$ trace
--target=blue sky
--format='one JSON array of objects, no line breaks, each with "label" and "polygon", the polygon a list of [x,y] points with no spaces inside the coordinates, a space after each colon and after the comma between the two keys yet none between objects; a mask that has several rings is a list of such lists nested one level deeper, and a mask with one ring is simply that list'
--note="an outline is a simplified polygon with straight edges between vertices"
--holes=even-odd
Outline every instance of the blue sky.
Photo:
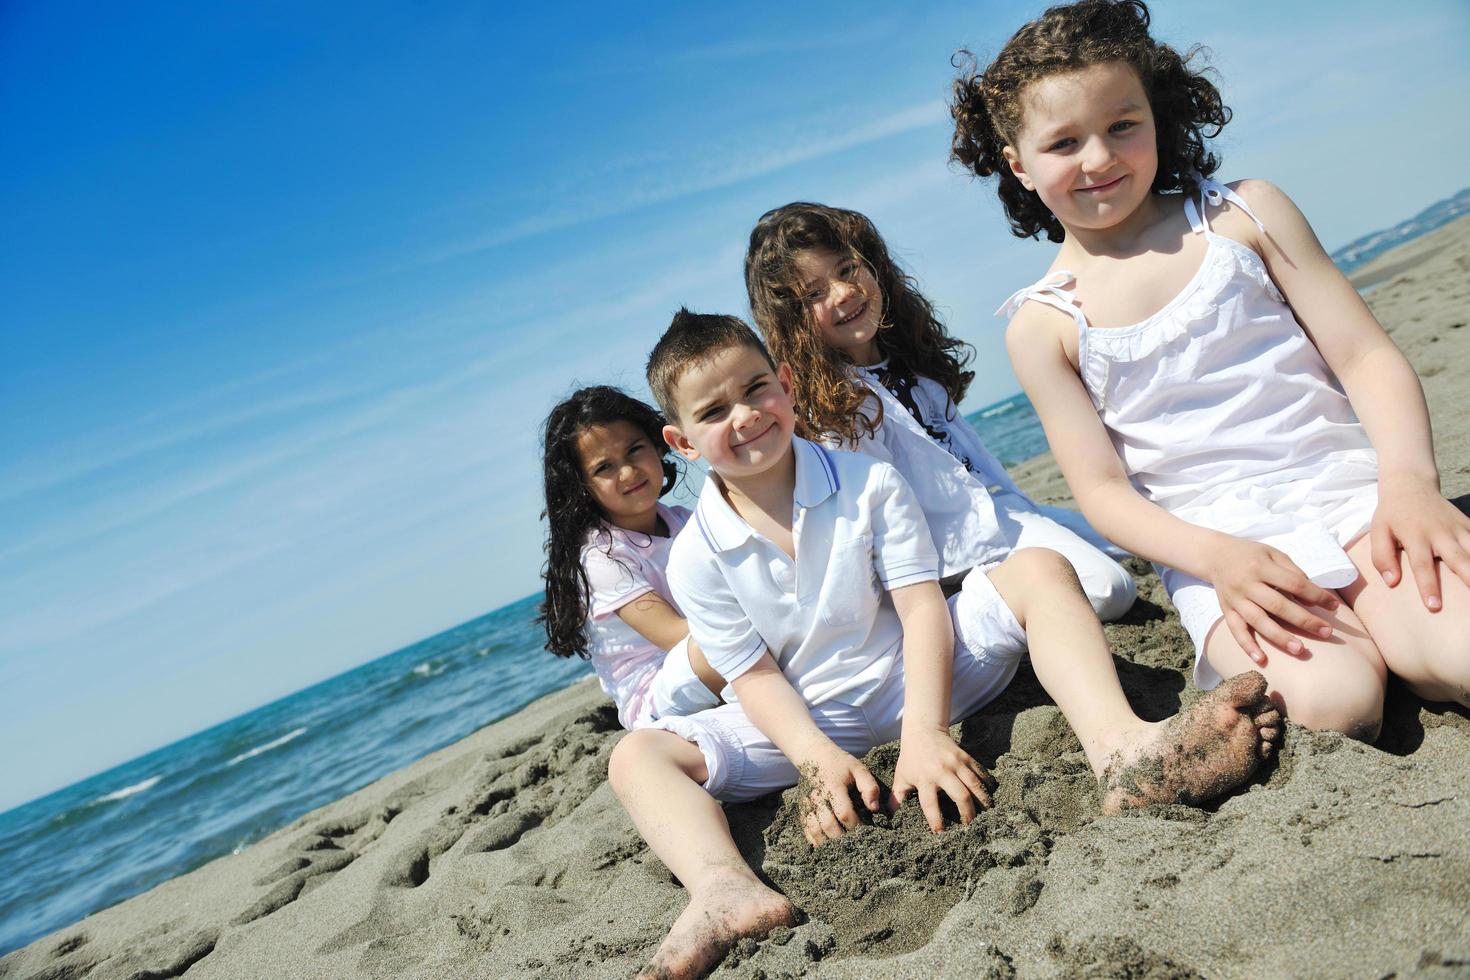
[{"label": "blue sky", "polygon": [[[0,640],[0,809],[39,795],[518,598],[536,589],[540,550],[537,425],[574,383],[613,382],[641,391],[642,357],[677,306],[745,313],[739,261],[750,225],[766,208],[804,198],[865,210],[979,358],[970,409],[1016,391],[990,310],[1047,265],[1050,247],[1008,236],[991,191],[947,167],[949,56],[962,45],[987,55],[1042,4],[744,4],[713,11],[686,4],[539,6],[509,14],[492,4],[87,4],[8,2],[0,20]],[[1329,248],[1399,220],[1466,185],[1469,10],[1463,3],[1159,3],[1156,31],[1175,44],[1207,43],[1236,118],[1220,141],[1226,178],[1266,176],[1295,196]]]}]

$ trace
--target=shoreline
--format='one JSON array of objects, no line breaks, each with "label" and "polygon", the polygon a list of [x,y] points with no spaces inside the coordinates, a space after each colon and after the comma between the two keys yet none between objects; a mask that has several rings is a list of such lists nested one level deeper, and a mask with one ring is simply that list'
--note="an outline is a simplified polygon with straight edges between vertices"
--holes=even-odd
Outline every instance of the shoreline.
[{"label": "shoreline", "polygon": [[[802,909],[807,920],[764,941],[740,943],[715,972],[720,977],[811,976],[1312,975],[1449,975],[1470,962],[1470,714],[1425,704],[1395,684],[1390,689],[1384,734],[1376,747],[1290,727],[1280,759],[1243,790],[1203,809],[1161,807],[1103,819],[1079,743],[1026,667],[1000,699],[957,727],[962,742],[999,780],[995,807],[967,827],[930,835],[913,807],[813,852],[787,816],[784,794],[726,810],[741,851]],[[304,817],[237,854],[226,856],[0,958],[0,978],[18,978],[493,977],[627,976],[640,965],[684,905],[684,892],[644,846],[605,783],[607,758],[620,733],[611,705],[589,677]],[[1461,407],[1470,371],[1470,216],[1381,255],[1354,273],[1354,285],[1377,282],[1366,300],[1420,373],[1431,412],[1445,496],[1470,495],[1470,416]],[[1199,695],[1187,682],[1193,651],[1152,570],[1133,560],[1141,600],[1128,618],[1107,628],[1125,689],[1141,715],[1161,718]],[[1049,453],[1012,468],[1020,484],[1042,503],[1071,503]],[[890,743],[867,756],[877,776],[890,776],[897,749]]]}]

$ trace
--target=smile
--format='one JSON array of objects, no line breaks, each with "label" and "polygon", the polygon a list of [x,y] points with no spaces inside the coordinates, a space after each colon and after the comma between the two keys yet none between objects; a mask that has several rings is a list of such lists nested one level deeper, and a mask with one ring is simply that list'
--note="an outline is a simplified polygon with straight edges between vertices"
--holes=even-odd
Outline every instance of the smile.
[{"label": "smile", "polygon": [[1086,193],[1090,194],[1097,193],[1110,189],[1117,186],[1128,176],[1126,174],[1105,183],[1077,188],[1075,190],[1080,193]]},{"label": "smile", "polygon": [[773,420],[768,427],[755,436],[743,440],[735,447],[743,449],[764,438],[777,429],[779,424],[777,420]]},{"label": "smile", "polygon": [[863,315],[868,310],[868,304],[865,300],[854,312],[834,322],[834,325],[844,325]]},{"label": "smile", "polygon": [[623,495],[631,495],[639,492],[649,485],[649,481],[645,479],[628,489],[623,491]]}]

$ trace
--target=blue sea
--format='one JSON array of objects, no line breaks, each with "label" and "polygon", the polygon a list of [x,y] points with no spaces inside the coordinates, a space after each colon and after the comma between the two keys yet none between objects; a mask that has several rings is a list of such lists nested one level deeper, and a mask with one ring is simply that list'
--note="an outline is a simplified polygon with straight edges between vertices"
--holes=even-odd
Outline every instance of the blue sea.
[{"label": "blue sea", "polygon": [[[224,855],[237,852],[307,812],[342,797],[591,673],[585,661],[558,659],[543,650],[544,635],[533,624],[537,594],[0,815],[0,955]],[[968,415],[990,449],[1008,466],[1047,449],[1037,417],[1021,394]]]}]

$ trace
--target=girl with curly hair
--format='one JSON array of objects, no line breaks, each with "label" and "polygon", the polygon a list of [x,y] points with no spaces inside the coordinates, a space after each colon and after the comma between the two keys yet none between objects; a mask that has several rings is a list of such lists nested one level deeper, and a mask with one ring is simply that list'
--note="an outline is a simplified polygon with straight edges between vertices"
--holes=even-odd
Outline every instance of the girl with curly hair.
[{"label": "girl with curly hair", "polygon": [[[1244,669],[1261,669],[1277,702],[1299,723],[1372,741],[1380,728],[1388,672],[1427,700],[1470,704],[1470,521],[1441,497],[1424,398],[1413,370],[1321,247],[1306,220],[1282,191],[1260,179],[1223,184],[1213,178],[1220,162],[1207,145],[1231,117],[1193,50],[1183,54],[1149,36],[1149,12],[1140,0],[1085,0],[1053,8],[1018,31],[984,70],[967,70],[955,86],[953,156],[980,177],[994,178],[1014,234],[1061,242],[1048,276],[1016,293],[1004,306],[1011,359],[1082,510],[1107,537],[1155,562],[1196,648],[1195,680],[1204,689]],[[1405,586],[1400,552],[1407,558],[1415,585]]]},{"label": "girl with curly hair", "polygon": [[546,593],[536,621],[546,627],[547,649],[558,656],[590,659],[605,692],[616,702],[620,721],[627,729],[643,727],[659,717],[688,714],[721,703],[716,693],[725,686],[689,638],[685,620],[675,605],[665,575],[670,543],[690,516],[687,507],[660,504],[660,497],[674,486],[679,471],[662,439],[663,417],[653,408],[613,387],[595,386],[580,389],[554,407],[544,425],[543,448],[547,560],[541,569]]},{"label": "girl with curly hair", "polygon": [[957,410],[974,374],[964,368],[972,355],[967,345],[950,335],[913,279],[898,266],[870,219],[855,211],[798,202],[765,213],[752,231],[744,268],[753,313],[774,357],[792,367],[799,431],[805,437],[867,453],[895,465],[917,494],[941,557],[941,577],[957,580],[971,568],[994,566],[1015,550],[1038,546],[1059,552],[1071,563],[1095,611],[1106,621],[1123,615],[1133,603],[1136,589],[1129,573],[1103,551],[1111,547],[1074,511],[1037,505],[1023,493]]}]

